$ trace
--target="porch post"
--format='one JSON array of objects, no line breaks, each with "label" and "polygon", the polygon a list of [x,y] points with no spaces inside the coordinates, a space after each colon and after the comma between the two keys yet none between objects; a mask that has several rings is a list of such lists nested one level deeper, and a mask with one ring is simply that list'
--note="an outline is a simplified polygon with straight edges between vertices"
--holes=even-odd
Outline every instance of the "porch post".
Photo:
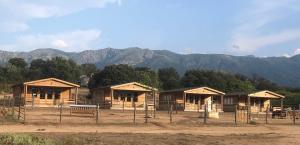
[{"label": "porch post", "polygon": [[183,98],[184,106],[183,110],[185,110],[186,106],[186,94],[187,93],[183,92]]},{"label": "porch post", "polygon": [[24,92],[23,98],[24,96],[23,100],[24,98],[24,106],[26,106],[26,102],[27,90],[27,85],[24,85],[24,89],[23,94]]},{"label": "porch post", "polygon": [[251,105],[251,101],[250,96],[246,96],[248,97],[247,100],[247,123],[250,123],[251,117],[251,107],[250,109]]},{"label": "porch post", "polygon": [[223,111],[224,105],[224,95],[221,95],[221,111]]},{"label": "porch post", "polygon": [[[283,98],[281,98],[281,111],[283,111]],[[271,101],[270,100],[270,102],[271,102]]]},{"label": "porch post", "polygon": [[[72,88],[69,88],[69,97],[68,101],[69,103],[72,98],[73,100],[72,94],[72,90],[71,92]],[[61,97],[62,100],[61,101],[62,103],[64,98],[62,97]]]},{"label": "porch post", "polygon": [[110,107],[112,107],[114,94],[114,90],[112,88],[111,91],[111,102]]},{"label": "porch post", "polygon": [[78,87],[76,87],[76,91],[75,100],[75,104],[79,103],[78,102],[77,98],[78,100]]}]

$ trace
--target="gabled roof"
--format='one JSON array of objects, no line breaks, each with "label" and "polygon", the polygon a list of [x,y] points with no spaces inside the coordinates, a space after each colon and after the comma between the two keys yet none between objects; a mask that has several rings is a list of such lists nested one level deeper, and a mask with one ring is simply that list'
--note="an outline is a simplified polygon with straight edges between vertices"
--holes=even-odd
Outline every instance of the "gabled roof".
[{"label": "gabled roof", "polygon": [[177,92],[183,92],[188,93],[194,90],[197,90],[202,89],[210,91],[220,95],[225,95],[225,93],[208,87],[191,87],[189,88],[183,88],[170,90],[162,91],[162,93]]},{"label": "gabled roof", "polygon": [[[119,85],[104,86],[93,89],[93,90],[102,89],[106,88],[115,89],[127,86],[133,85],[138,86],[144,88],[145,88],[146,91],[150,91],[154,90],[157,91],[158,89],[150,87],[151,86],[144,85],[140,83],[136,82],[129,82],[131,83],[117,84]],[[134,88],[133,90],[135,90]]]},{"label": "gabled roof", "polygon": [[269,98],[285,98],[285,96],[281,95],[271,91],[265,90],[263,91],[261,91],[249,94],[248,96],[252,97],[256,97]]},{"label": "gabled roof", "polygon": [[226,96],[244,97],[247,96],[261,98],[285,98],[285,96],[281,95],[271,91],[265,90],[264,91],[252,92],[253,93],[241,92],[236,92],[226,93]]},{"label": "gabled roof", "polygon": [[24,82],[23,85],[31,85],[37,83],[48,81],[54,81],[67,85],[71,87],[81,87],[79,85],[72,83],[62,80],[54,78],[45,78],[47,79],[36,80],[34,81]]},{"label": "gabled roof", "polygon": [[129,83],[128,83],[116,85],[111,86],[112,89],[119,87],[125,86],[128,85],[135,85],[151,90],[158,90],[155,88],[153,88],[149,86],[141,84],[142,83],[135,82],[131,82]]}]

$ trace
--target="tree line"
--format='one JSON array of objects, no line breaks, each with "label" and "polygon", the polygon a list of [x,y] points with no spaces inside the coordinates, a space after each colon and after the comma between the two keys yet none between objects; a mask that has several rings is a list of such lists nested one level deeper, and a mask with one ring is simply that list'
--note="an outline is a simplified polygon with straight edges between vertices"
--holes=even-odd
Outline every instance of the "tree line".
[{"label": "tree line", "polygon": [[24,59],[20,58],[13,58],[9,60],[6,64],[0,67],[0,92],[9,92],[11,85],[20,83],[22,82],[34,80],[46,78],[53,77],[76,83],[81,75],[90,75],[96,71],[96,66],[93,64],[84,64],[80,65],[76,64],[73,60],[65,59],[61,57],[54,57],[56,58],[45,60],[41,59],[37,59],[33,60],[28,64]]},{"label": "tree line", "polygon": [[92,89],[97,87],[113,85],[131,82],[137,82],[163,90],[168,90],[186,87],[195,87],[204,86],[211,87],[224,92],[252,92],[258,90],[270,90],[288,96],[287,102],[292,103],[300,102],[300,89],[284,87],[280,86],[256,75],[254,75],[250,78],[239,74],[234,74],[226,72],[219,72],[207,70],[195,69],[186,71],[183,76],[179,75],[175,68],[162,68],[157,70],[153,70],[147,67],[135,67],[123,64],[105,66],[103,69],[97,69],[95,64],[77,64],[72,60],[60,57],[56,57],[51,59],[45,60],[40,59],[32,60],[29,64],[22,58],[11,58],[6,65],[0,67],[0,91],[9,91],[11,84],[16,84],[21,82],[53,77],[76,83],[78,82],[80,76],[83,75],[91,76],[88,87]]},{"label": "tree line", "polygon": [[157,88],[160,90],[168,90],[181,88],[186,87],[190,87],[205,86],[210,87],[226,92],[240,91],[247,92],[251,92],[256,90],[260,90],[267,89],[275,90],[280,87],[269,81],[262,78],[257,77],[253,79],[248,78],[242,75],[228,73],[226,72],[219,72],[207,70],[202,70],[198,69],[190,70],[186,71],[184,75],[181,77],[175,68],[161,68],[156,71],[146,67],[133,67],[128,65],[120,64],[118,65],[113,65],[107,66],[103,69],[96,72],[91,79],[88,87],[92,89],[97,87],[113,85],[125,83],[133,81],[143,83],[143,84]]}]

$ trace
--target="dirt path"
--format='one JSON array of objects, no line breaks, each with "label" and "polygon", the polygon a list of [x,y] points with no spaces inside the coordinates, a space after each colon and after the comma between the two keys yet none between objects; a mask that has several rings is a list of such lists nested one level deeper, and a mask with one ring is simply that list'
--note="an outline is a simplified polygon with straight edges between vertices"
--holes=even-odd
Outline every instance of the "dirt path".
[{"label": "dirt path", "polygon": [[283,144],[296,145],[300,144],[300,126],[286,125],[279,125],[275,126],[269,125],[258,125],[236,126],[228,126],[224,127],[220,126],[199,126],[195,127],[176,125],[159,125],[150,123],[147,125],[143,124],[135,125],[85,125],[87,126],[79,125],[60,125],[24,125],[20,124],[14,125],[0,125],[0,134],[13,133],[20,133],[33,134],[39,136],[63,142],[60,144],[213,144],[218,145],[225,144],[223,145],[232,144],[254,144],[279,145]]},{"label": "dirt path", "polygon": [[228,126],[224,127],[220,126],[205,126],[191,127],[171,125],[164,126],[160,126],[152,124],[144,125],[95,125],[63,125],[64,126],[56,125],[26,125],[18,124],[16,125],[0,125],[0,133],[13,132],[15,133],[20,132],[66,132],[64,133],[71,132],[77,132],[94,133],[92,132],[104,133],[108,132],[115,133],[125,133],[129,132],[134,133],[175,133],[173,134],[180,133],[192,134],[211,135],[216,135],[239,134],[245,134],[249,133],[256,134],[260,133],[269,134],[283,134],[288,135],[292,134],[296,135],[300,135],[300,126],[285,125],[279,126],[281,125],[274,126],[270,125],[252,126],[253,125],[245,126]]}]

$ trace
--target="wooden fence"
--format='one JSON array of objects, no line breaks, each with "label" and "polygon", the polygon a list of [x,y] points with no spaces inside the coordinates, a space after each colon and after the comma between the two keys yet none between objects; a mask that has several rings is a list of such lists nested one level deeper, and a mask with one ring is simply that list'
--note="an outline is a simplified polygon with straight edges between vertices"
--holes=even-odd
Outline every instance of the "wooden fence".
[{"label": "wooden fence", "polygon": [[4,116],[10,116],[14,119],[18,119],[20,121],[25,122],[26,118],[26,109],[24,99],[20,98],[16,99],[11,96],[4,96],[4,97],[0,99],[0,113]]}]

